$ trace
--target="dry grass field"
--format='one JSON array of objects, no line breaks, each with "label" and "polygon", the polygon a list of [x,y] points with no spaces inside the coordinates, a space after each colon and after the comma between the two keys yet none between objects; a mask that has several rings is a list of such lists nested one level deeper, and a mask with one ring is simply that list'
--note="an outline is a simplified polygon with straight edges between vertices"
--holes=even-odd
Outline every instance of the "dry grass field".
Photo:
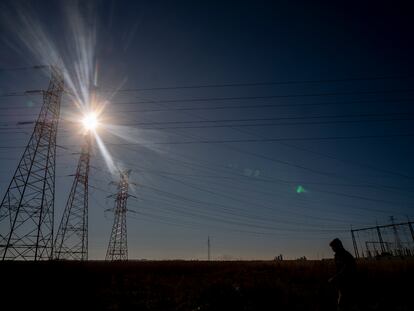
[{"label": "dry grass field", "polygon": [[[0,264],[1,280],[1,298],[3,306],[0,310],[156,310],[164,311],[173,310],[189,311],[194,310],[335,310],[336,291],[326,281],[336,271],[332,261],[292,261],[274,262],[266,261],[214,262],[192,261],[135,261],[112,263],[91,261],[86,263],[74,262],[5,262]],[[358,261],[358,279],[355,285],[361,310],[414,310],[413,288],[414,272],[414,261],[389,260],[385,261]]]}]

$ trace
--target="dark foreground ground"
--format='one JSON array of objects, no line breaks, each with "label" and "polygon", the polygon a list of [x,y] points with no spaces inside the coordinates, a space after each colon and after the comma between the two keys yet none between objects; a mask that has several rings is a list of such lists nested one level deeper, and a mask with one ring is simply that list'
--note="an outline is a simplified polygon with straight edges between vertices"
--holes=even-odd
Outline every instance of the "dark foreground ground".
[{"label": "dark foreground ground", "polygon": [[[281,262],[220,262],[178,261],[155,261],[139,262],[131,261],[126,263],[90,262],[85,263],[73,262],[0,262],[0,310],[158,310],[162,311],[175,310],[330,310],[336,310],[335,306],[336,292],[326,281],[334,272],[333,262],[310,261],[302,262],[287,261]],[[360,310],[414,310],[414,261],[390,260],[384,261],[358,262],[359,279],[356,285],[359,295]]]}]

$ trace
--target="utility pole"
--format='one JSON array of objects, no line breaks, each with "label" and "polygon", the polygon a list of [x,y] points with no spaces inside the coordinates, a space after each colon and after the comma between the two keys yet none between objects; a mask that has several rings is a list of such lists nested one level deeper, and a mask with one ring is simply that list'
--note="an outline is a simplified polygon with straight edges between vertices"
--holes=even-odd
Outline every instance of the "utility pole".
[{"label": "utility pole", "polygon": [[358,260],[359,258],[359,253],[358,248],[355,237],[354,232],[354,231],[351,226],[351,233],[353,244],[355,256]]},{"label": "utility pole", "polygon": [[82,148],[72,186],[59,227],[55,242],[54,250],[56,259],[77,260],[88,260],[88,186],[91,143],[91,132],[85,133],[85,140]]},{"label": "utility pole", "polygon": [[110,261],[124,261],[128,260],[127,235],[127,225],[126,221],[127,205],[127,200],[130,195],[128,193],[129,184],[128,177],[129,179],[130,170],[120,172],[120,180],[118,183],[118,192],[116,195],[114,213],[114,220],[106,256],[105,260]]},{"label": "utility pole", "polygon": [[211,256],[210,250],[211,252],[210,237],[209,235],[208,237],[207,243],[208,249],[208,261],[212,260],[211,259],[210,254]]},{"label": "utility pole", "polygon": [[380,229],[378,225],[378,224],[377,222],[376,228],[379,241],[381,250],[381,254],[384,254],[386,251],[384,245],[383,238],[382,240],[382,235]]},{"label": "utility pole", "polygon": [[411,235],[411,236],[414,243],[414,230],[412,224],[412,223],[407,215],[407,223],[409,227]]},{"label": "utility pole", "polygon": [[51,66],[51,77],[47,91],[43,91],[43,104],[31,136],[12,179],[0,205],[0,256],[2,260],[41,260],[52,259],[53,255],[54,202],[55,192],[56,138],[57,134],[61,100],[64,88],[64,80],[61,72],[57,67]]},{"label": "utility pole", "polygon": [[401,240],[400,239],[397,228],[394,222],[394,217],[392,216],[390,216],[390,219],[392,226],[394,234],[395,240],[397,251],[399,254],[399,256],[402,250]]}]

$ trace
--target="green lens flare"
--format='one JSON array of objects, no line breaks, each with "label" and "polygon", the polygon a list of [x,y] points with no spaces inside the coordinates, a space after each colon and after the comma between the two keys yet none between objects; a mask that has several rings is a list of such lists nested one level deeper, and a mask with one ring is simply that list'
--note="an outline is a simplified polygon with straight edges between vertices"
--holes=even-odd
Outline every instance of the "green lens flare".
[{"label": "green lens flare", "polygon": [[300,185],[298,185],[296,189],[296,192],[299,194],[307,192],[306,191],[304,187]]}]

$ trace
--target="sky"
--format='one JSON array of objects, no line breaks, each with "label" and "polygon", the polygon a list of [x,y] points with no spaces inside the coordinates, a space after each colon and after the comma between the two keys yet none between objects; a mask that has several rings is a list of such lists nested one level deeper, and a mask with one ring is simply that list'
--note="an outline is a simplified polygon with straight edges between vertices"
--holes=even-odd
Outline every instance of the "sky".
[{"label": "sky", "polygon": [[[413,21],[412,11],[397,2],[285,1],[113,1],[2,1],[0,30],[0,192],[3,197],[29,137],[42,103],[41,96],[25,91],[47,89],[50,72],[35,66],[59,64],[65,73],[67,89],[86,103],[92,90],[105,105],[98,134],[110,157],[110,163],[95,141],[91,161],[89,204],[89,259],[104,259],[112,226],[115,186],[110,182],[119,180],[117,169],[131,169],[131,196],[128,201],[128,246],[130,259],[206,259],[208,235],[213,259],[271,259],[280,254],[287,258],[305,257],[318,259],[333,256],[328,243],[335,237],[341,238],[348,249],[352,247],[349,229],[390,223],[390,216],[401,222],[413,217],[414,190],[413,137]],[[82,114],[67,93],[62,100],[58,137],[55,210],[55,229],[59,224],[75,171],[82,141],[80,124],[75,122]]]}]

